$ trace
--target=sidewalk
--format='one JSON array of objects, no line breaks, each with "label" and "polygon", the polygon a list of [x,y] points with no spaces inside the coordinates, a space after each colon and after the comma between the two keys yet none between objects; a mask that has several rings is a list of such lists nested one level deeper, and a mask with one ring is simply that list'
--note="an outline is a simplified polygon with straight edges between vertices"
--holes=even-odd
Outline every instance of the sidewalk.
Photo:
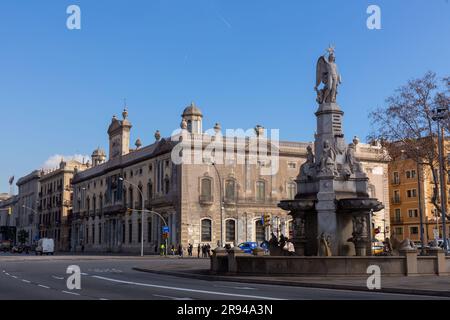
[{"label": "sidewalk", "polygon": [[[211,281],[227,281],[247,283],[307,287],[362,291],[370,291],[366,285],[367,277],[338,277],[334,276],[326,277],[308,277],[286,276],[242,276],[214,275],[209,273],[209,259],[197,261],[194,259],[181,259],[168,263],[149,263],[148,267],[133,268],[137,271],[153,273]],[[381,278],[381,290],[376,290],[380,292],[440,296],[450,297],[450,276],[422,276],[400,277],[386,276]]]}]

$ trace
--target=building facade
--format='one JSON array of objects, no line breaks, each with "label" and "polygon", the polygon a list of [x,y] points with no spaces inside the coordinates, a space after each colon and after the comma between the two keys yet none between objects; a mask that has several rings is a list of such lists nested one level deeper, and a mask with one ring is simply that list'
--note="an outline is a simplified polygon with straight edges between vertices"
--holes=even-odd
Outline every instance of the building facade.
[{"label": "building facade", "polygon": [[18,189],[17,202],[17,209],[15,213],[17,232],[23,230],[28,233],[28,238],[25,244],[30,245],[39,239],[38,212],[37,213],[39,198],[40,183],[39,180],[41,175],[40,171],[36,170],[21,178],[17,182]]},{"label": "building facade", "polygon": [[12,196],[4,194],[2,194],[2,199],[0,202],[0,241],[7,240],[16,243],[17,231],[16,226],[18,207],[18,198],[16,195]]},{"label": "building facade", "polygon": [[[162,227],[167,224],[169,231],[168,246],[209,244],[213,247],[219,243],[237,244],[247,241],[261,242],[273,233],[290,237],[293,227],[291,217],[276,205],[280,200],[293,198],[296,194],[296,180],[302,163],[306,160],[308,143],[274,141],[267,139],[263,128],[259,125],[255,129],[256,141],[249,138],[223,137],[219,123],[206,133],[202,128],[203,114],[193,103],[183,111],[180,133],[168,138],[162,138],[158,130],[155,134],[155,142],[143,148],[140,139],[136,141],[135,148],[130,148],[130,134],[132,126],[128,118],[128,112],[124,110],[121,121],[114,116],[108,129],[109,141],[109,160],[103,151],[97,148],[92,157],[92,168],[76,173],[73,179],[73,211],[70,216],[72,223],[71,248],[75,251],[81,250],[103,252],[140,252],[143,228],[144,252],[155,253],[163,241]],[[380,147],[358,144],[356,154],[361,160],[371,182],[372,195],[385,203],[386,209],[374,218],[374,226],[385,226],[383,237],[389,228],[388,168]],[[266,146],[269,155],[276,154],[276,164],[271,157],[260,158],[252,153],[252,141]],[[221,142],[220,149],[232,151],[224,156],[217,147],[210,151],[211,142]],[[174,160],[181,152],[187,161],[180,163]],[[181,141],[190,147],[178,152]],[[271,170],[276,165],[277,170]]]},{"label": "building facade", "polygon": [[38,206],[39,218],[38,222],[39,226],[39,238],[53,238],[55,242],[55,250],[62,251],[70,251],[70,246],[71,230],[69,216],[71,215],[73,199],[72,182],[73,176],[77,171],[81,171],[89,167],[89,163],[84,164],[74,160],[66,161],[62,160],[58,168],[53,170],[41,171],[40,181],[39,202]]},{"label": "building facade", "polygon": [[[438,183],[438,188],[435,187],[433,173],[428,165],[418,165],[416,161],[405,156],[401,156],[389,163],[389,180],[391,204],[391,220],[392,230],[399,239],[403,239],[408,238],[413,241],[419,243],[420,241],[420,224],[419,189],[420,191],[421,204],[423,217],[422,219],[424,234],[424,240],[425,244],[435,239],[435,237],[442,238],[442,218],[439,213],[434,204],[433,197],[437,196],[437,204],[441,206],[440,187],[440,183]],[[444,184],[446,199],[442,199],[449,208],[448,204],[450,199],[450,175],[444,177]],[[450,221],[447,220],[446,232],[448,237],[450,233]],[[439,178],[438,166],[436,166],[435,174],[438,182]],[[449,150],[450,145],[446,145],[446,149]],[[450,159],[450,154],[446,157]]]}]

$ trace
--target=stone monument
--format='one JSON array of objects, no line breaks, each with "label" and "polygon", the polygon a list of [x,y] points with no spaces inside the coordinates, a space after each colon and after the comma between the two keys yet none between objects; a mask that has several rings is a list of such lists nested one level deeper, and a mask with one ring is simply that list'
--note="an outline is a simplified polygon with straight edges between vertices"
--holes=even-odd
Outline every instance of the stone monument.
[{"label": "stone monument", "polygon": [[283,209],[289,211],[294,220],[294,244],[298,255],[343,256],[349,256],[356,255],[360,256],[371,255],[371,214],[384,208],[377,199],[369,198],[368,191],[368,176],[363,172],[361,164],[355,156],[358,140],[354,139],[348,146],[345,141],[343,130],[343,113],[336,101],[341,78],[335,60],[335,49],[330,46],[326,55],[320,57],[317,62],[316,87],[318,108],[315,114],[317,118],[317,127],[314,146],[307,147],[307,160],[301,167],[297,181],[297,188],[298,192],[294,200],[281,201],[278,206]]}]

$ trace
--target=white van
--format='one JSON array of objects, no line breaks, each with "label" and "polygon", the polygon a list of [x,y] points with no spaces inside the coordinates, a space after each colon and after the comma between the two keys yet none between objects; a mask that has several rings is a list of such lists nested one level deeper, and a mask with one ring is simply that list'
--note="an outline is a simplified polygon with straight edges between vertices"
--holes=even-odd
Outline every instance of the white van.
[{"label": "white van", "polygon": [[49,238],[43,238],[38,241],[38,244],[35,250],[36,255],[44,255],[42,254],[51,255],[49,254],[53,255],[54,253],[54,240]]}]

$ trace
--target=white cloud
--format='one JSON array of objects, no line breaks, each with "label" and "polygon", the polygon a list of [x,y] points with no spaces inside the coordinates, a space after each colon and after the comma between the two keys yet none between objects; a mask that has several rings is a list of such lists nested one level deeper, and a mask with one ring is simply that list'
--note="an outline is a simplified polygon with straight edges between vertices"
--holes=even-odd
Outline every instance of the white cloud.
[{"label": "white cloud", "polygon": [[66,161],[75,160],[81,162],[85,162],[90,161],[90,156],[78,154],[72,155],[64,155],[57,154],[50,156],[44,163],[42,167],[44,169],[53,169],[58,168],[60,163],[63,158],[65,162]]}]

